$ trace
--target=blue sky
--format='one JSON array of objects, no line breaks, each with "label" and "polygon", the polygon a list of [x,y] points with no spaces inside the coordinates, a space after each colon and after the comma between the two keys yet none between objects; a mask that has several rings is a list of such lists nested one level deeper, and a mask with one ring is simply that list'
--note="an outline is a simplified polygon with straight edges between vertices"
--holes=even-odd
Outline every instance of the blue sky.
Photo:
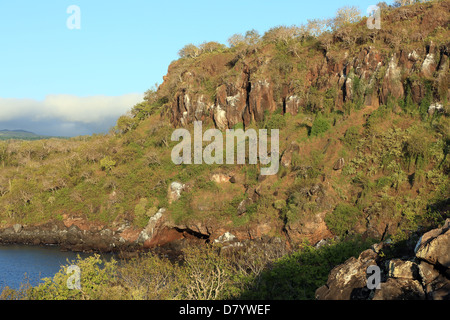
[{"label": "blue sky", "polygon": [[[273,26],[305,23],[307,19],[332,17],[338,8],[347,5],[357,5],[365,13],[367,8],[379,1],[332,0],[322,1],[280,0],[276,1],[259,0],[199,1],[168,1],[136,0],[120,1],[88,0],[84,1],[46,0],[0,1],[0,129],[31,129],[43,134],[74,135],[105,131],[115,123],[115,119],[139,101],[145,91],[156,83],[160,84],[169,64],[176,59],[178,50],[188,43],[200,44],[205,41],[215,41],[227,44],[227,39],[233,34],[255,29],[262,34]],[[70,15],[66,11],[70,5],[77,5],[81,11],[81,30],[67,29],[66,22]],[[88,121],[90,113],[95,113],[95,120]],[[96,97],[95,104],[90,98]],[[47,101],[53,96],[52,103]]]}]

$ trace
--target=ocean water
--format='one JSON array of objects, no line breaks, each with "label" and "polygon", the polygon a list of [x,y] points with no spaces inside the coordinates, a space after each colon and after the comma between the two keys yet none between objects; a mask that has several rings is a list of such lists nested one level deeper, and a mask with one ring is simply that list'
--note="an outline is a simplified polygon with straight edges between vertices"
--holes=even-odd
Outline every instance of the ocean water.
[{"label": "ocean water", "polygon": [[59,247],[53,246],[34,246],[12,245],[0,245],[0,293],[5,286],[15,289],[19,289],[22,283],[28,282],[33,286],[38,285],[42,278],[52,277],[61,270],[61,266],[70,265],[70,262],[77,260],[78,255],[84,259],[90,254],[70,252],[62,252]]}]

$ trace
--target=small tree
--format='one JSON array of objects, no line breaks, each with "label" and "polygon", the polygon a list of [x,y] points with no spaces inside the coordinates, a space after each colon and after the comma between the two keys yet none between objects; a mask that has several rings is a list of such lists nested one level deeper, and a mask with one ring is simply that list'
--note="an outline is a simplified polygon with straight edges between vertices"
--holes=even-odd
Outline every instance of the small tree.
[{"label": "small tree", "polygon": [[144,100],[151,104],[157,101],[159,97],[158,92],[158,85],[156,82],[153,87],[147,90],[144,95]]},{"label": "small tree", "polygon": [[217,42],[204,42],[199,46],[201,53],[211,53],[216,51],[220,51],[224,49],[225,47],[224,45]]},{"label": "small tree", "polygon": [[273,28],[266,32],[263,38],[265,41],[270,42],[276,43],[281,42],[287,45],[294,39],[301,35],[302,31],[300,27],[294,26],[286,27],[288,26],[278,26]]},{"label": "small tree", "polygon": [[116,126],[117,130],[121,133],[125,133],[131,130],[132,130],[135,125],[135,122],[133,118],[127,115],[123,115],[117,120],[117,124]]},{"label": "small tree", "polygon": [[228,40],[229,45],[231,48],[240,46],[244,44],[245,44],[245,39],[243,35],[241,34],[233,34]]},{"label": "small tree", "polygon": [[259,41],[261,36],[260,35],[258,31],[254,29],[247,31],[245,35],[244,40],[246,44],[252,46],[256,45]]},{"label": "small tree", "polygon": [[178,53],[181,58],[195,58],[199,56],[201,52],[201,51],[198,47],[193,44],[187,44],[189,45],[185,45]]},{"label": "small tree", "polygon": [[234,47],[238,47],[243,45],[250,46],[255,46],[259,42],[261,37],[257,30],[253,29],[246,32],[245,35],[239,34],[235,34],[231,36],[228,40],[229,46],[233,48]]},{"label": "small tree", "polygon": [[111,171],[114,166],[116,165],[116,161],[111,158],[112,157],[106,156],[105,158],[101,159],[100,163],[101,169],[107,172]]},{"label": "small tree", "polygon": [[330,20],[330,26],[332,30],[336,30],[349,24],[357,22],[361,20],[361,13],[359,9],[355,6],[346,6],[337,10],[336,15],[333,19]]},{"label": "small tree", "polygon": [[426,1],[412,0],[395,0],[393,6],[394,7],[400,7],[402,6],[414,4],[416,2],[424,2]]},{"label": "small tree", "polygon": [[179,282],[183,287],[187,299],[192,300],[207,300],[228,298],[230,294],[229,290],[232,289],[235,282],[235,275],[233,274],[230,261],[224,256],[215,251],[197,247],[190,247],[183,250],[184,258],[185,258],[183,272],[180,272]]},{"label": "small tree", "polygon": [[311,36],[316,37],[317,37],[324,33],[327,29],[330,22],[330,20],[328,19],[312,19],[311,21],[309,18],[306,27],[306,33]]}]

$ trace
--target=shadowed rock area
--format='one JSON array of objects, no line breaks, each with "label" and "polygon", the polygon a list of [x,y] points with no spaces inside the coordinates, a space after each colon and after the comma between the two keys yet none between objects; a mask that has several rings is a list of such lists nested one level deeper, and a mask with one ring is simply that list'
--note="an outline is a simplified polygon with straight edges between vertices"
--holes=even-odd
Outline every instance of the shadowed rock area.
[{"label": "shadowed rock area", "polygon": [[[383,243],[377,244],[360,254],[358,258],[351,257],[345,263],[334,268],[330,273],[327,284],[319,288],[316,292],[316,299],[321,300],[450,300],[450,219],[447,219],[443,227],[429,231],[420,238],[415,248],[410,256],[395,257],[387,259],[383,257],[385,251],[389,250],[389,244]],[[378,266],[381,271],[381,281],[379,289],[369,289],[367,285],[369,276],[367,271],[370,266]]]}]

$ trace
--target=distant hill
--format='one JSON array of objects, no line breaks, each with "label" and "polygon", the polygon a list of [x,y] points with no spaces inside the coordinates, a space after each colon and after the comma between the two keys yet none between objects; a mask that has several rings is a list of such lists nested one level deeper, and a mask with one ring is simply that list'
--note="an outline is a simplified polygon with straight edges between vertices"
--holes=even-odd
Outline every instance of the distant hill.
[{"label": "distant hill", "polygon": [[13,139],[22,140],[35,140],[48,139],[53,137],[51,136],[39,135],[32,132],[27,131],[23,130],[0,130],[0,140],[9,140]]}]

